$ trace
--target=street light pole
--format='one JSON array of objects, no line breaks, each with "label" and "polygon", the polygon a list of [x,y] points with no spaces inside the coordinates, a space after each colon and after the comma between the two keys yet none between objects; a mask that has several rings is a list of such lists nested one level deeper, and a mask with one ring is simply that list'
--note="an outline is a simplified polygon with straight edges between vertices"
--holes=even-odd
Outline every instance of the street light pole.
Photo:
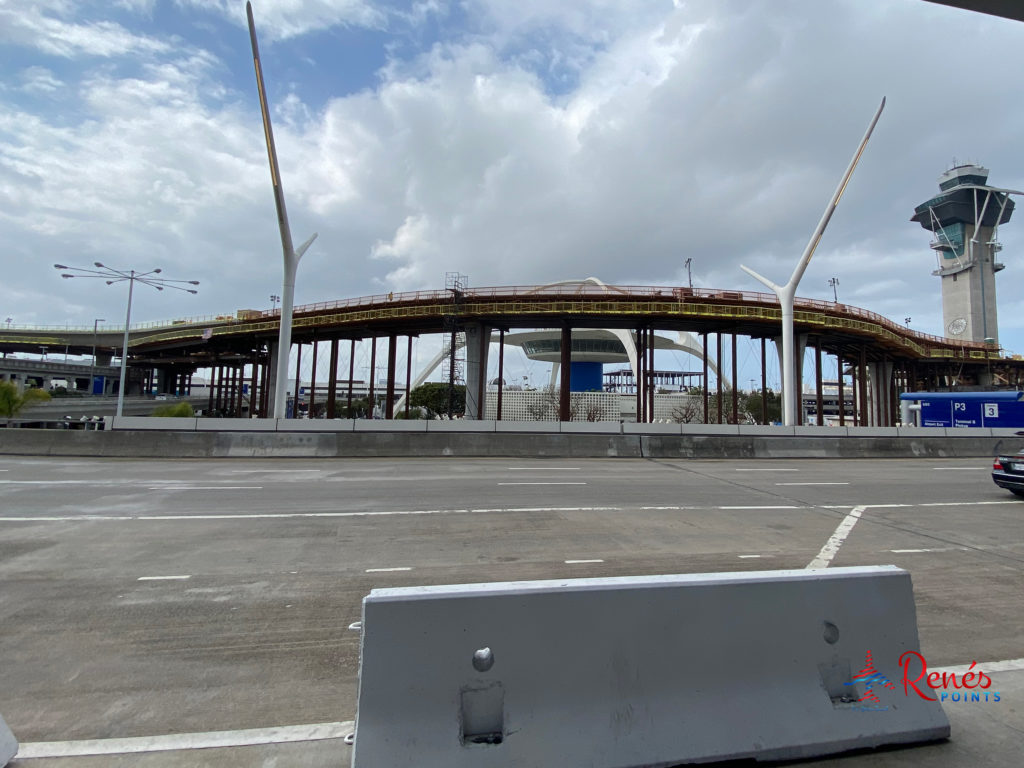
[{"label": "street light pole", "polygon": [[127,352],[134,282],[140,282],[161,291],[165,288],[171,288],[193,294],[197,294],[197,290],[185,286],[199,286],[199,281],[174,280],[155,276],[163,271],[159,268],[141,273],[134,270],[124,271],[108,267],[99,262],[94,262],[95,269],[72,267],[55,263],[54,268],[62,271],[61,278],[68,279],[77,277],[97,279],[104,279],[107,285],[128,281],[129,285],[128,302],[121,355],[120,378],[116,416],[123,416],[124,395],[127,383]]},{"label": "street light pole", "polygon": [[834,303],[838,303],[837,290],[837,286],[839,283],[838,277],[833,277],[828,280],[828,284],[833,288],[834,298]]},{"label": "street light pole", "polygon": [[130,270],[129,287],[125,325],[123,339],[120,367],[120,378],[118,390],[118,397],[116,415],[119,418],[123,416],[123,407],[125,392],[127,385],[127,350],[129,338],[129,331],[134,282],[136,274],[134,270]]}]

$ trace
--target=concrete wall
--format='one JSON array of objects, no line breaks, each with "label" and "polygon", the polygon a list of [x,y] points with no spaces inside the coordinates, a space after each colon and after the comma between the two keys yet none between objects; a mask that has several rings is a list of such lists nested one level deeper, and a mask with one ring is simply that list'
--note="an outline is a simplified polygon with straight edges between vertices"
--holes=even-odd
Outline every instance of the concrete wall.
[{"label": "concrete wall", "polygon": [[487,456],[673,458],[908,458],[987,457],[1024,448],[1024,438],[1012,430],[960,429],[738,427],[727,425],[667,425],[544,423],[544,430],[528,429],[524,423],[486,422],[420,422],[413,431],[391,428],[387,422],[320,421],[226,420],[219,430],[207,430],[209,420],[188,420],[184,429],[171,430],[170,419],[126,419],[120,423],[128,428],[101,431],[0,429],[0,454],[117,457],[334,457]]}]

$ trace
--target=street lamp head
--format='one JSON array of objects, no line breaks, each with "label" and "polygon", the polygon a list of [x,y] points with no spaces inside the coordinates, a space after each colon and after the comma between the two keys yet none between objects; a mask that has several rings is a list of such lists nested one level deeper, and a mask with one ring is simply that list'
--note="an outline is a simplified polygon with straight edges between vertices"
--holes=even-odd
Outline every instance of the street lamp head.
[{"label": "street lamp head", "polygon": [[65,279],[73,278],[75,276],[70,274],[65,273],[60,276]]},{"label": "street lamp head", "polygon": [[198,293],[198,291],[193,289],[187,289],[187,292],[194,295]]},{"label": "street lamp head", "polygon": [[98,262],[94,262],[94,266],[95,266],[99,268],[106,268],[102,263]]},{"label": "street lamp head", "polygon": [[198,285],[201,283],[198,281],[192,280],[194,281],[189,281],[189,284],[194,285]]},{"label": "street lamp head", "polygon": [[110,285],[114,283],[116,281],[110,280],[106,280],[108,281],[105,281],[107,285]]},{"label": "street lamp head", "polygon": [[154,274],[158,274],[162,272],[162,269],[158,268],[157,268],[153,270],[153,271]]},{"label": "street lamp head", "polygon": [[53,264],[54,268],[60,270],[64,269],[68,269],[70,268],[65,265],[59,264]]}]

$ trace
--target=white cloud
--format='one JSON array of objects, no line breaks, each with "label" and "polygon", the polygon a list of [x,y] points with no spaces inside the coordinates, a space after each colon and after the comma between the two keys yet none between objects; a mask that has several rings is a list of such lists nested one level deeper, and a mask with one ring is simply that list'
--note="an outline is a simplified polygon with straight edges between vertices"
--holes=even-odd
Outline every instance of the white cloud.
[{"label": "white cloud", "polygon": [[[366,0],[256,0],[253,4],[254,19],[260,39],[283,40],[339,25],[372,28],[383,28],[386,22],[386,14],[373,3]],[[207,11],[212,11],[230,19],[243,26],[247,24],[244,4],[237,0],[178,0],[178,2]]]},{"label": "white cloud", "polygon": [[63,88],[65,84],[59,79],[47,67],[33,66],[25,69],[19,74],[23,84],[20,90],[31,93],[51,94]]},{"label": "white cloud", "polygon": [[[1014,61],[1020,27],[911,0],[881,3],[725,2],[694,0],[678,7],[626,4],[491,3],[480,0],[466,6],[482,18],[469,35],[438,43],[415,58],[391,61],[376,84],[315,106],[293,94],[274,103],[275,129],[294,238],[321,233],[299,270],[298,302],[326,300],[382,291],[440,287],[446,271],[466,272],[472,284],[536,284],[594,274],[610,282],[645,284],[685,281],[684,259],[692,257],[695,285],[761,289],[737,269],[741,261],[777,280],[787,278],[881,96],[890,104],[800,289],[803,296],[831,298],[828,277],[840,277],[840,299],[939,332],[940,302],[927,233],[908,221],[914,207],[936,191],[935,179],[954,155],[972,154],[991,165],[993,184],[1024,187],[1017,146],[1024,124],[1010,68],[991,63]],[[27,267],[0,295],[11,304],[54,276],[42,272],[55,257],[145,263],[160,258],[167,271],[204,281],[197,305],[212,313],[248,306],[266,306],[280,279],[280,249],[258,113],[251,83],[228,80],[223,57],[185,42],[180,53],[155,40],[132,78],[98,66],[63,86],[82,97],[74,117],[39,112],[8,102],[0,112],[0,235]],[[257,4],[259,34],[281,39],[334,24],[377,25],[384,12],[353,3],[297,2]],[[562,43],[579,76],[568,90],[552,89],[546,70],[527,55],[532,43],[546,62]],[[1008,268],[999,277],[1002,307],[1014,307],[1015,234],[1016,220],[1002,231]],[[186,0],[193,6],[240,19],[236,2]],[[966,50],[984,43],[987,57],[951,57],[947,40],[960,35]],[[162,298],[145,305],[153,318],[184,312]],[[957,109],[959,94],[968,94],[986,109]],[[1006,317],[1005,326],[1024,350],[1020,324]],[[447,9],[435,2],[422,12],[441,16]],[[36,16],[58,17],[53,2]],[[36,68],[34,78],[44,84],[47,68]],[[81,301],[62,288],[60,301]]]},{"label": "white cloud", "polygon": [[103,57],[166,52],[171,48],[167,42],[134,33],[117,23],[105,20],[77,23],[60,18],[71,14],[70,4],[56,0],[26,4],[3,0],[0,3],[0,43],[32,47],[46,54],[70,58],[82,54]]}]

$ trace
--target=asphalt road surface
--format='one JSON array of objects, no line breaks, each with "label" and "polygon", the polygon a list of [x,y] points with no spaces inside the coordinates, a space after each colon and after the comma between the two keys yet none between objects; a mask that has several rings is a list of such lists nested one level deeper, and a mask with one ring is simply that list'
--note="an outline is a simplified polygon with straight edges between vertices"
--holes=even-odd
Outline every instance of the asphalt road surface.
[{"label": "asphalt road surface", "polygon": [[[896,564],[912,572],[923,652],[933,666],[1024,659],[1024,502],[993,486],[987,460],[743,460],[739,461],[451,459],[353,460],[94,460],[2,458],[0,466],[0,712],[21,742],[122,738],[349,721],[355,716],[361,600],[373,587],[575,577],[781,569],[828,565]],[[1010,728],[1024,729],[1022,709],[1012,709]],[[853,527],[837,542],[837,528],[855,517]]]}]

